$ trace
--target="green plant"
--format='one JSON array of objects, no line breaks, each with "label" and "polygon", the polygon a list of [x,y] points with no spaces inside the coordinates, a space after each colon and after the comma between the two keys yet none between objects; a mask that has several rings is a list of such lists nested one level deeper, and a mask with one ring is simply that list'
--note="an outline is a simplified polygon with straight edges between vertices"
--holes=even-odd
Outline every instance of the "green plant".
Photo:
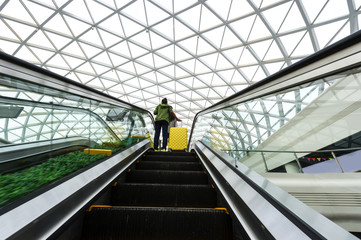
[{"label": "green plant", "polygon": [[34,191],[40,188],[68,175],[69,174],[87,166],[106,156],[104,155],[91,155],[78,151],[76,152],[72,152],[68,154],[49,159],[44,163],[16,172],[0,176],[0,207],[1,207]]},{"label": "green plant", "polygon": [[[76,151],[63,155],[48,159],[48,160],[38,165],[13,173],[2,175],[0,175],[0,208],[24,196],[54,182],[55,181],[60,179],[101,159],[107,156],[102,154],[96,155],[90,155],[80,151]],[[113,153],[114,153],[126,147],[139,141],[139,139],[130,137],[121,141],[102,143],[94,148],[111,149]]]},{"label": "green plant", "polygon": [[137,142],[139,142],[140,139],[144,139],[143,138],[133,137],[129,137],[122,140],[113,142],[104,142],[98,145],[94,146],[94,148],[99,149],[111,149],[113,153],[118,151]]}]

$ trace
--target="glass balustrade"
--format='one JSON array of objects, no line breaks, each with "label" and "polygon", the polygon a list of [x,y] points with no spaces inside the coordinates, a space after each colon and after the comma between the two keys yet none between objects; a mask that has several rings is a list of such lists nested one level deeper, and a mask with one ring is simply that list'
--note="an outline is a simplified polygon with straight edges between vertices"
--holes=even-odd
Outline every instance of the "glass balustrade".
[{"label": "glass balustrade", "polygon": [[[360,136],[361,128],[359,121],[361,117],[361,68],[356,68],[345,72],[329,76],[296,86],[245,102],[241,102],[225,108],[199,115],[195,122],[191,140],[191,146],[196,140],[200,140],[211,148],[220,151],[227,152],[235,160],[232,164],[242,163],[260,173],[269,172],[328,172],[357,171],[361,169],[361,164],[354,160],[352,166],[348,166],[352,159],[356,159],[357,153],[361,146]],[[331,152],[338,149],[341,151]]]},{"label": "glass balustrade", "polygon": [[64,86],[64,91],[47,87],[9,76],[1,74],[0,81],[0,207],[7,205],[54,182],[100,161],[143,139],[151,139],[153,135],[153,118],[147,111],[134,108],[123,103],[118,105],[114,102],[100,101],[67,92]]}]

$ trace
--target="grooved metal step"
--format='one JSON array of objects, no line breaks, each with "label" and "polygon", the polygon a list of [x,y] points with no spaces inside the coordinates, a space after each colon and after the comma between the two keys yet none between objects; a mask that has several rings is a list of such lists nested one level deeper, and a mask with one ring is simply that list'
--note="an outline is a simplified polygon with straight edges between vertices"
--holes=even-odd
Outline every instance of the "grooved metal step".
[{"label": "grooved metal step", "polygon": [[197,162],[175,162],[155,161],[142,161],[137,164],[136,165],[136,169],[147,170],[178,170],[185,171],[189,170],[194,171],[201,171],[202,169],[201,165]]},{"label": "grooved metal step", "polygon": [[161,207],[159,206],[168,207],[191,207],[214,208],[217,203],[215,190],[210,185],[181,185],[159,184],[123,183],[113,187],[112,192],[112,198],[111,205],[124,206],[144,206]]},{"label": "grooved metal step", "polygon": [[83,239],[92,240],[111,239],[134,240],[156,240],[168,240],[172,239],[183,240],[197,239],[198,240],[227,240],[232,239],[231,232],[231,224],[229,216],[225,210],[201,208],[196,209],[190,208],[143,208],[121,207],[94,207],[91,211],[87,212],[85,217]]},{"label": "grooved metal step", "polygon": [[183,171],[161,170],[135,170],[127,173],[126,182],[133,183],[156,183],[179,184],[192,184],[197,185],[208,184],[208,180],[207,176],[204,172],[200,171]]},{"label": "grooved metal step", "polygon": [[195,157],[195,154],[191,152],[155,152],[149,151],[151,152],[147,152],[146,155],[151,156],[155,155],[168,156],[182,156],[183,158],[194,157]]},{"label": "grooved metal step", "polygon": [[173,156],[168,154],[160,154],[158,155],[146,155],[143,159],[142,157],[142,161],[158,161],[175,162],[196,162],[200,161],[194,156],[190,157],[179,156],[177,155]]}]

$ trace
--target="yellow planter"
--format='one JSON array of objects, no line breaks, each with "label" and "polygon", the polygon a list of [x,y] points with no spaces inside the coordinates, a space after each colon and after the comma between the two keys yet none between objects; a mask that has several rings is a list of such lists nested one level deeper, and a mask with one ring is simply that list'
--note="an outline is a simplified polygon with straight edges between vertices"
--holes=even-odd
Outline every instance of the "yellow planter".
[{"label": "yellow planter", "polygon": [[84,148],[84,153],[88,153],[93,155],[98,154],[102,154],[110,156],[112,154],[112,150],[104,149],[90,149],[86,148],[85,150]]}]

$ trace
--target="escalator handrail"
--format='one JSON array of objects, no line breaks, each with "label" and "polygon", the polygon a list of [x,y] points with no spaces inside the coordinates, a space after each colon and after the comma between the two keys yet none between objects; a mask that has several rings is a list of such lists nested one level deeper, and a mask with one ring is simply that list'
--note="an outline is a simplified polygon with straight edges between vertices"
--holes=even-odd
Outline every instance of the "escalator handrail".
[{"label": "escalator handrail", "polygon": [[[224,188],[231,187],[232,193],[227,190],[222,191],[226,194],[231,194],[228,199],[233,212],[242,212],[239,208],[240,204],[237,204],[234,195],[234,191],[240,199],[248,199],[252,198],[252,201],[263,199],[262,202],[266,202],[269,208],[274,208],[280,213],[283,218],[288,220],[289,227],[293,225],[294,229],[293,234],[297,233],[297,231],[302,232],[311,239],[357,239],[351,234],[317,212],[304,204],[286,192],[244,165],[239,163],[237,169],[228,162],[234,160],[230,156],[224,153],[219,153],[215,152],[207,146],[199,141],[195,145],[196,152],[201,156],[201,160],[205,163],[205,166],[209,165],[213,166],[207,168],[208,172],[216,178],[218,178],[219,188]],[[264,211],[256,216],[267,228],[267,221],[271,216],[267,216]],[[273,232],[279,234],[281,231],[282,235],[274,236],[278,239],[285,238],[284,234],[288,231],[285,225],[283,229]],[[250,187],[254,191],[255,195],[250,197],[244,186]],[[250,209],[257,215],[257,207],[251,206]],[[242,185],[242,191],[239,191],[239,186],[240,182]],[[276,221],[281,221],[278,217]],[[270,229],[270,233],[274,230]]]}]

